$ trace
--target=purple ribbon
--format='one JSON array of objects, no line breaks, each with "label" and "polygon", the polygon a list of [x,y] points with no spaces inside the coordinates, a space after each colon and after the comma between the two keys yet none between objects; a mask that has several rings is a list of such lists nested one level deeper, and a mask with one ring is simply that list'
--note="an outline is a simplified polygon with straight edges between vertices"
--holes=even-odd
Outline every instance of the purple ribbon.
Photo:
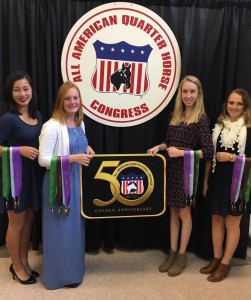
[{"label": "purple ribbon", "polygon": [[62,177],[62,181],[63,197],[63,204],[64,204],[66,208],[68,208],[70,203],[71,188],[70,181],[70,170],[69,157],[67,156],[62,156],[61,159]]},{"label": "purple ribbon", "polygon": [[20,197],[22,186],[22,166],[20,152],[20,148],[18,147],[11,147],[11,157],[10,161],[12,164],[10,168],[12,174],[11,177],[12,181],[11,188],[12,192],[12,196],[14,199]]},{"label": "purple ribbon", "polygon": [[242,178],[244,169],[245,161],[245,157],[243,156],[237,156],[236,154],[236,160],[234,164],[232,178],[231,191],[230,200],[232,205],[233,205],[237,202],[239,195]]},{"label": "purple ribbon", "polygon": [[184,178],[183,176],[184,182],[184,191],[185,195],[187,198],[192,196],[193,192],[193,187],[194,171],[194,167],[193,169],[194,163],[194,151],[188,150],[184,150]]}]

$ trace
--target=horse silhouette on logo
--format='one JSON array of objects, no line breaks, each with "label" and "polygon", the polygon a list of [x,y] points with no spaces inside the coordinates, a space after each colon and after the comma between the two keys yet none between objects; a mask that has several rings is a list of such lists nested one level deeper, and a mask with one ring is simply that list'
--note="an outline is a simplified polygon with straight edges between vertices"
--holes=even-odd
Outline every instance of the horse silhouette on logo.
[{"label": "horse silhouette on logo", "polygon": [[130,81],[131,77],[131,73],[130,69],[131,67],[131,63],[130,65],[126,67],[123,62],[121,70],[120,68],[112,74],[110,78],[111,82],[117,90],[119,90],[122,83],[123,84],[124,84],[126,88],[127,89],[129,89],[131,87],[131,83]]}]

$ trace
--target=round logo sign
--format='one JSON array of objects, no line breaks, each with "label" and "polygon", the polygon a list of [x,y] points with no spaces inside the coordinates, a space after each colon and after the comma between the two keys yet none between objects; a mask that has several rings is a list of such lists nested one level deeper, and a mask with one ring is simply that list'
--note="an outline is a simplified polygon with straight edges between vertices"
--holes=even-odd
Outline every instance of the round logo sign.
[{"label": "round logo sign", "polygon": [[131,3],[116,2],[98,6],[87,13],[77,21],[70,31],[65,41],[62,53],[61,64],[62,75],[64,81],[73,81],[80,89],[85,114],[96,121],[106,125],[122,127],[138,125],[151,119],[163,110],[168,104],[175,92],[179,82],[181,63],[179,47],[174,35],[165,21],[152,11],[142,6]]}]

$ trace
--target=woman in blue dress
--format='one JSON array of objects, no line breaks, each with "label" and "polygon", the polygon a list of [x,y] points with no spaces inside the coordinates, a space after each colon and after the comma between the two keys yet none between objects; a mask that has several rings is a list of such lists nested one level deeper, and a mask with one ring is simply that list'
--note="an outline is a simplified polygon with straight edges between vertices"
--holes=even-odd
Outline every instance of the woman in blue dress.
[{"label": "woman in blue dress", "polygon": [[[39,141],[39,164],[47,169],[43,182],[43,198],[42,213],[43,235],[43,263],[41,280],[47,289],[56,289],[62,287],[77,287],[83,280],[85,269],[85,231],[84,222],[80,212],[80,170],[81,166],[88,166],[94,153],[93,149],[89,145],[85,133],[85,129],[83,121],[82,103],[79,89],[73,82],[65,82],[60,86],[57,96],[52,118],[43,125]],[[62,212],[59,211],[61,205],[56,198],[53,208],[50,202],[50,190],[51,186],[50,182],[51,164],[53,157],[67,158],[70,168],[70,199],[69,206],[63,208]]]},{"label": "woman in blue dress", "polygon": [[[6,244],[12,263],[9,269],[14,279],[18,279],[21,284],[32,284],[36,282],[35,277],[40,276],[37,272],[31,269],[28,259],[28,253],[31,234],[31,229],[34,218],[34,212],[39,210],[41,205],[42,173],[37,161],[38,151],[38,139],[42,125],[42,117],[36,108],[36,98],[34,93],[30,76],[24,71],[15,71],[9,75],[5,82],[3,108],[3,114],[0,120],[0,155],[2,157],[3,151],[18,150],[21,156],[22,176],[22,182],[21,191],[14,195],[19,196],[19,201],[15,201],[12,191],[8,197],[9,192],[8,188],[3,193],[3,197],[0,198],[0,212],[5,212],[7,208],[8,218],[8,228],[6,236]],[[8,148],[2,147],[8,144]],[[9,168],[5,168],[5,171]]]}]

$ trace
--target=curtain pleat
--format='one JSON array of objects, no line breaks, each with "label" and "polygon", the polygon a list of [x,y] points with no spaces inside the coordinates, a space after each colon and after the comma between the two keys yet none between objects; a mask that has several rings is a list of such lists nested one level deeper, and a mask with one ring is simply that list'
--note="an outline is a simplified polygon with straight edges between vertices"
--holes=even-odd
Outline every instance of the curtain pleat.
[{"label": "curtain pleat", "polygon": [[[251,94],[251,1],[204,0],[199,1],[171,0],[146,0],[144,1],[129,1],[152,9],[165,20],[175,35],[180,48],[182,61],[181,77],[187,74],[195,75],[202,81],[206,111],[213,126],[220,112],[222,104],[230,91],[237,87],[247,89]],[[26,69],[33,78],[34,86],[38,96],[38,107],[46,121],[51,115],[58,87],[62,83],[61,70],[61,53],[65,39],[71,28],[80,17],[96,6],[115,1],[48,0],[0,0],[0,82],[2,87],[8,74],[12,71],[18,69]],[[161,217],[102,220],[87,220],[86,231],[86,246],[88,251],[97,251],[101,246],[110,251],[115,247],[119,247],[131,249],[157,248],[165,250],[169,249],[169,210]],[[153,119],[137,126],[119,128],[103,125],[85,116],[85,122],[90,145],[95,149],[96,153],[144,153],[150,147],[161,142],[165,135],[166,131],[168,115],[173,110],[174,98],[169,105]],[[208,239],[204,244],[208,251],[201,250],[202,231],[201,220],[202,216],[208,218],[207,230],[210,230],[210,218],[202,201],[193,212],[194,224],[189,249],[205,257],[212,255]],[[0,245],[5,244],[6,220],[6,215],[0,215]],[[41,237],[40,229],[33,230],[33,240],[40,241]],[[240,257],[244,255],[244,250],[240,250],[235,256]],[[248,219],[242,218],[246,230]],[[0,101],[2,104],[2,88],[0,88]]]}]

